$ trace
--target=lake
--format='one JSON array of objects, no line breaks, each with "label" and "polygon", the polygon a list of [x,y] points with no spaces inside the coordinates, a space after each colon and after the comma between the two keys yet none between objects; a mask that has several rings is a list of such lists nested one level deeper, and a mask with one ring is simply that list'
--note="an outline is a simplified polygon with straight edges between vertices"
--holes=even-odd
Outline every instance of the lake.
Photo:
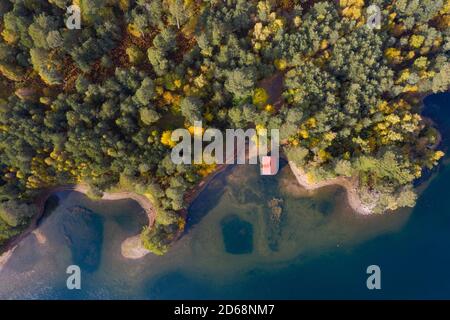
[{"label": "lake", "polygon": [[[46,215],[36,233],[28,236],[19,246],[0,274],[0,299],[259,299],[390,299],[394,298],[413,299],[450,298],[450,165],[446,164],[447,158],[441,166],[429,174],[430,178],[420,186],[420,196],[416,207],[411,210],[401,210],[392,214],[373,216],[356,215],[348,206],[344,190],[335,186],[308,193],[298,186],[288,167],[284,165],[276,177],[260,176],[257,166],[233,166],[218,175],[191,205],[185,235],[176,242],[167,255],[160,257],[149,255],[139,260],[127,260],[121,256],[120,247],[123,240],[138,233],[147,222],[141,208],[134,201],[92,201],[79,193],[71,192],[59,193],[48,202]],[[430,96],[425,101],[427,107],[424,113],[436,121],[444,135],[443,148],[448,149],[450,133],[450,93]],[[81,290],[68,290],[66,286],[66,267],[75,264],[80,266],[82,273]],[[366,270],[369,265],[378,265],[381,269],[381,290],[368,290],[366,284],[367,275]]]}]

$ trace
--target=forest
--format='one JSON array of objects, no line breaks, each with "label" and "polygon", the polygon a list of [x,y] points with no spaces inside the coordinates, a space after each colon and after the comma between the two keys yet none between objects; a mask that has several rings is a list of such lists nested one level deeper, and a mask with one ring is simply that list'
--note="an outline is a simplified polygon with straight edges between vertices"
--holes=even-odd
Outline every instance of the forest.
[{"label": "forest", "polygon": [[[142,239],[146,249],[162,255],[185,226],[186,194],[216,169],[215,165],[174,165],[169,154],[176,143],[170,139],[172,130],[185,127],[193,131],[193,121],[201,120],[206,128],[255,128],[280,129],[284,155],[304,170],[311,182],[342,176],[357,178],[359,195],[376,213],[414,206],[417,196],[413,186],[426,170],[432,169],[445,154],[437,148],[441,136],[430,120],[421,116],[422,100],[428,94],[447,91],[450,85],[450,0],[350,0],[330,1],[317,0],[1,0],[0,9],[0,246],[22,232],[37,211],[35,199],[43,189],[59,185],[83,183],[90,185],[92,198],[105,191],[128,190],[147,196],[157,209],[155,226],[143,230]],[[81,14],[81,29],[67,29],[67,7],[77,5]],[[370,5],[379,7],[380,26],[369,27]]]}]

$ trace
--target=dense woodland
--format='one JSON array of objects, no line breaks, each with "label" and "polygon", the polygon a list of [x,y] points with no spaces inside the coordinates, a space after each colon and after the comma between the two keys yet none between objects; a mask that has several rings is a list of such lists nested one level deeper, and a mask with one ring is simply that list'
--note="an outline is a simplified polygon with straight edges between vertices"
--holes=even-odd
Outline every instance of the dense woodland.
[{"label": "dense woodland", "polygon": [[[174,142],[170,140],[171,131],[184,126],[191,129],[195,120],[203,120],[203,127],[226,128],[279,128],[286,156],[304,169],[312,182],[339,176],[357,178],[361,198],[377,212],[414,205],[416,198],[412,183],[427,169],[435,166],[444,153],[435,150],[440,138],[432,123],[420,115],[422,98],[428,93],[447,91],[450,83],[450,0],[351,0],[329,1],[297,0],[263,1],[239,0],[1,0],[0,9],[0,244],[21,232],[37,211],[34,201],[41,190],[55,185],[81,183],[90,184],[92,197],[100,196],[102,191],[127,190],[147,195],[158,209],[156,225],[143,231],[142,238],[146,247],[156,253],[164,253],[173,239],[184,227],[185,194],[216,168],[212,165],[174,165],[169,158]],[[82,18],[81,30],[68,30],[66,8],[73,4],[80,6]],[[381,7],[381,29],[367,27],[367,7],[373,3]]]}]

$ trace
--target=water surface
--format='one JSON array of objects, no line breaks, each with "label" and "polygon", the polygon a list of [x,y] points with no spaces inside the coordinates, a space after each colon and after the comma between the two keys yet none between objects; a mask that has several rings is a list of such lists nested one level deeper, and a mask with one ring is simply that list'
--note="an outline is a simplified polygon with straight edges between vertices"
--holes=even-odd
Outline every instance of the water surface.
[{"label": "water surface", "polygon": [[[260,177],[255,166],[234,166],[220,174],[190,206],[186,233],[164,257],[150,255],[140,260],[127,260],[120,255],[120,245],[123,240],[139,232],[147,222],[142,210],[134,201],[94,202],[80,194],[71,192],[58,194],[59,202],[48,208],[49,214],[42,222],[37,235],[32,234],[22,242],[0,275],[0,298],[87,299],[194,299],[198,298],[223,299],[259,298],[264,299],[330,298],[385,299],[450,298],[450,278],[447,273],[450,266],[450,166],[445,164],[430,174],[415,208],[385,215],[368,217],[357,215],[348,207],[344,191],[337,187],[327,187],[311,194],[298,187],[288,167],[284,167],[276,177]],[[426,114],[434,118],[444,134],[444,150],[448,145],[450,118],[449,93],[426,98]],[[76,263],[82,268],[82,290],[72,292],[66,288],[66,267]],[[382,273],[382,290],[369,291],[366,286],[366,268],[373,264],[379,265]]]}]

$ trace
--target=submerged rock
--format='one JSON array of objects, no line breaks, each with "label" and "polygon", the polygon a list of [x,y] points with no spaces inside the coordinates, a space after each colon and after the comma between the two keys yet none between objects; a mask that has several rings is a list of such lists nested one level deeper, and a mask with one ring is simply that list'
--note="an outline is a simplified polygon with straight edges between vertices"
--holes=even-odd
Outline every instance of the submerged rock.
[{"label": "submerged rock", "polygon": [[252,253],[253,249],[253,225],[247,221],[243,220],[238,216],[233,214],[226,217],[222,219],[221,224],[223,237],[226,251],[231,254],[247,254]]},{"label": "submerged rock", "polygon": [[283,204],[283,199],[272,198],[268,203],[268,205],[271,210],[271,219],[276,222],[279,223],[281,218],[281,215],[283,210],[281,206],[282,202]]},{"label": "submerged rock", "polygon": [[68,208],[68,213],[66,214],[62,223],[62,231],[65,237],[68,246],[71,248],[73,263],[79,266],[84,271],[92,272],[96,270],[100,264],[103,239],[103,221],[101,216],[86,208],[78,206]]}]

